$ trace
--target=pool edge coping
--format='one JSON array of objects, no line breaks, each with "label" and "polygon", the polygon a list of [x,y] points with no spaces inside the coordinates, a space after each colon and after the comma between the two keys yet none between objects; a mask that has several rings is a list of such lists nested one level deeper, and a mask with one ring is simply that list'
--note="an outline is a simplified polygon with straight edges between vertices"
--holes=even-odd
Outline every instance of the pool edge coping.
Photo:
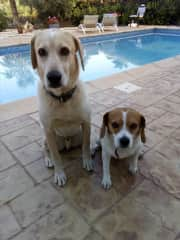
[{"label": "pool edge coping", "polygon": [[[163,69],[166,69],[166,65],[170,63],[171,61],[171,64],[175,64],[180,61],[180,55],[176,55],[178,56],[168,58],[158,61],[151,63],[135,68],[122,72],[113,74],[105,77],[99,78],[93,81],[87,82],[83,82],[86,86],[88,94],[94,93],[96,92],[103,91],[109,88],[112,88],[118,84],[126,82],[132,82],[136,80],[141,77],[144,77],[149,74],[151,70],[154,72],[163,71]],[[27,98],[11,102],[10,103],[0,104],[0,111],[1,113],[0,118],[0,122],[9,120],[24,115],[31,114],[38,111],[37,102],[37,96]],[[108,83],[107,85],[107,83],[108,79],[112,79]]]}]

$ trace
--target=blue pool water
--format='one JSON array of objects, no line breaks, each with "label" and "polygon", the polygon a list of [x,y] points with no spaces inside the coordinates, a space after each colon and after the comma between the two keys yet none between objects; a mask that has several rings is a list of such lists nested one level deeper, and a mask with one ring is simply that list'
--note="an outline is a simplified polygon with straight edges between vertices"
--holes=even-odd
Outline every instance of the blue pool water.
[{"label": "blue pool water", "polygon": [[[121,34],[112,34],[105,36],[89,37],[81,39],[85,50],[85,72],[81,71],[80,78],[84,81],[92,81],[98,78],[127,70],[149,63],[170,57],[180,54],[180,31],[176,30],[165,30],[155,29],[153,30],[139,31]],[[4,103],[36,95],[36,89],[38,78],[36,72],[32,69],[30,59],[30,48],[27,44],[15,47],[0,48],[0,103]]]}]

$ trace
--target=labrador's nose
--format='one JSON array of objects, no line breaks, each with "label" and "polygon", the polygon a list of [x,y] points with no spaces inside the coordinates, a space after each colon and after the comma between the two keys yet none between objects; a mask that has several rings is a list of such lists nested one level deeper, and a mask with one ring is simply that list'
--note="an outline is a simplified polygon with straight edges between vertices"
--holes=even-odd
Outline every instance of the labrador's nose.
[{"label": "labrador's nose", "polygon": [[56,88],[60,87],[61,85],[61,80],[62,76],[60,72],[58,71],[50,71],[49,73],[48,71],[47,78],[49,82],[49,87]]},{"label": "labrador's nose", "polygon": [[120,145],[122,148],[125,148],[129,146],[130,141],[128,137],[124,136],[123,137],[119,139]]}]

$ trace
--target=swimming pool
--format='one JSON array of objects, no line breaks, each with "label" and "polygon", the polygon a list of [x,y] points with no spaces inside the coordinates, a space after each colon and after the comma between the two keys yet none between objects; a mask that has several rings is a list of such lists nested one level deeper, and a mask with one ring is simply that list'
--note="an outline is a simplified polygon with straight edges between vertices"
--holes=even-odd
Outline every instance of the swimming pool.
[{"label": "swimming pool", "polygon": [[[82,38],[81,41],[84,46],[85,52],[85,72],[81,71],[80,76],[81,80],[86,81],[92,81],[99,78],[130,69],[149,63],[170,57],[180,54],[180,30],[158,29],[153,29],[151,30],[135,31],[127,33],[112,34],[104,35],[99,35],[95,37],[90,37]],[[20,45],[20,46],[0,48],[0,103],[4,103],[36,95],[36,89],[38,78],[36,72],[32,69],[30,59],[30,45]]]}]

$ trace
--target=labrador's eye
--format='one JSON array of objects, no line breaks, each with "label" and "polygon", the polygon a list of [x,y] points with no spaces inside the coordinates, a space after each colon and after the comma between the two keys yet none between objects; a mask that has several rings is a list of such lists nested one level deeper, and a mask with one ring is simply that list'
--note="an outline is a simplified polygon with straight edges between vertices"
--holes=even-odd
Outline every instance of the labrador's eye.
[{"label": "labrador's eye", "polygon": [[68,56],[70,52],[70,50],[66,47],[62,47],[60,50],[60,55],[64,56]]},{"label": "labrador's eye", "polygon": [[119,124],[116,122],[112,122],[111,124],[114,129],[115,127],[115,129],[119,127]]},{"label": "labrador's eye", "polygon": [[130,126],[131,131],[132,130],[136,130],[138,126],[136,123],[132,123]]},{"label": "labrador's eye", "polygon": [[40,48],[38,51],[39,56],[44,57],[48,55],[47,50],[43,48]]}]

